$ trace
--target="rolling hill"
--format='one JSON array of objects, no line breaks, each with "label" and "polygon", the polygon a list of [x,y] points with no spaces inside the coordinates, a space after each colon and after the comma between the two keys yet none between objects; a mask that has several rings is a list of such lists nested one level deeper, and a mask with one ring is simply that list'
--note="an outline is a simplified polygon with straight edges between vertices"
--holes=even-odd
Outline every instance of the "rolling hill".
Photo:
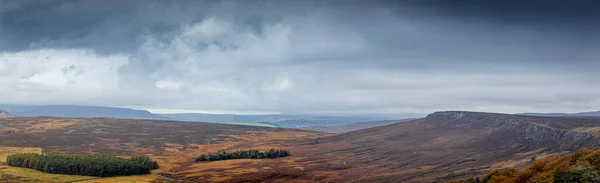
[{"label": "rolling hill", "polygon": [[[214,153],[218,151],[237,149],[254,149],[267,150],[271,148],[279,148],[282,141],[318,138],[321,134],[302,130],[222,124],[140,119],[94,118],[30,117],[0,119],[0,149],[11,149],[15,152],[39,148],[47,154],[86,155],[100,155],[123,156],[148,155],[159,162],[160,168],[153,171],[154,175],[107,178],[87,177],[49,174],[0,165],[0,182],[55,182],[59,180],[88,180],[92,182],[189,182],[183,180],[194,180],[194,182],[220,182],[232,180],[239,174],[245,174],[260,170],[245,167],[257,165],[262,161],[271,162],[271,160],[235,160],[222,162],[198,164],[194,163],[194,159],[202,154]],[[294,170],[296,165],[286,163],[276,158],[277,166],[270,166],[275,170],[285,169]],[[0,151],[0,157],[8,155]],[[263,166],[264,170],[269,167]]]},{"label": "rolling hill", "polygon": [[35,105],[29,105],[13,104],[1,104],[0,102],[0,110],[5,110],[3,111],[9,112],[18,111],[18,110],[30,107],[32,107]]},{"label": "rolling hill", "polygon": [[300,128],[310,126],[336,126],[349,124],[358,122],[371,121],[387,120],[392,118],[385,116],[342,116],[315,115],[305,114],[276,114],[254,115],[222,114],[189,113],[169,114],[155,114],[145,110],[137,110],[126,108],[95,106],[61,105],[44,105],[38,106],[28,105],[0,104],[0,110],[4,110],[18,117],[33,117],[46,116],[82,118],[80,117],[91,118],[101,117],[116,118],[153,119],[170,119],[182,121],[205,122],[248,125],[271,126],[286,128]]},{"label": "rolling hill", "polygon": [[338,126],[312,126],[300,128],[306,130],[322,132],[329,133],[343,133],[360,130],[375,127],[388,125],[396,123],[408,121],[413,119],[404,119],[400,120],[393,120],[379,121],[375,121],[361,122],[344,125]]},{"label": "rolling hill", "polygon": [[[600,118],[544,117],[458,111],[435,112],[424,118],[334,135],[295,129],[289,129],[160,120],[97,118],[60,118],[56,117],[10,118],[0,119],[0,147],[15,147],[41,148],[45,153],[88,155],[98,154],[119,156],[148,155],[159,162],[160,169],[153,171],[154,175],[143,177],[149,180],[167,180],[202,182],[430,182],[456,180],[484,174],[493,169],[506,168],[522,168],[531,164],[533,158],[542,158],[576,150],[583,147],[596,148],[600,146]],[[255,148],[262,150],[273,148],[288,150],[293,156],[274,159],[244,159],[196,163],[193,159],[202,154]],[[12,174],[3,177],[17,176]]]},{"label": "rolling hill", "polygon": [[66,105],[45,105],[41,106],[27,106],[23,108],[13,108],[10,112],[16,116],[23,117],[52,116],[57,117],[99,117],[122,118],[129,118],[152,119],[169,119],[166,117],[162,116],[151,113],[145,110],[137,110],[125,108],[104,107],[96,106],[88,106]]}]

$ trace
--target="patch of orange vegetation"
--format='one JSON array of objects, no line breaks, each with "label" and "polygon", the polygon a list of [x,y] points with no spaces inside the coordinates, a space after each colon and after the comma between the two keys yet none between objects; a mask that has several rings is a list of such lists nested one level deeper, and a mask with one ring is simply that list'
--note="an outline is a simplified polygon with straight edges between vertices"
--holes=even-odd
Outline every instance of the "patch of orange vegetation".
[{"label": "patch of orange vegetation", "polygon": [[27,133],[31,133],[44,132],[50,130],[63,128],[72,125],[76,123],[74,122],[64,122],[54,121],[50,121],[50,122],[35,124],[29,127],[24,130]]},{"label": "patch of orange vegetation", "polygon": [[[490,169],[497,169],[516,168],[521,168],[529,165],[532,163],[531,158],[523,157],[522,158],[514,159],[497,163],[492,165]],[[555,153],[551,154],[545,153],[541,153],[543,154],[536,154],[536,159],[543,159],[548,157],[558,155],[562,153]],[[526,154],[531,154],[529,153],[523,153]]]}]

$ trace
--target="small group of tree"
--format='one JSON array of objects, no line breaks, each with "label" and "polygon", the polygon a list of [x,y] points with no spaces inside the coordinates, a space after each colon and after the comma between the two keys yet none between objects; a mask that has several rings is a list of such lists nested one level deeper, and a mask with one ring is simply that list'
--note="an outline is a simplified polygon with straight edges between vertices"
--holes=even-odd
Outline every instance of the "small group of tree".
[{"label": "small group of tree", "polygon": [[204,154],[203,153],[200,157],[196,158],[196,162],[209,161],[214,161],[234,159],[255,159],[276,158],[290,156],[289,152],[285,150],[281,150],[271,149],[267,151],[251,150],[243,150],[231,152],[232,153],[226,152],[218,152],[214,154],[209,153],[208,155]]},{"label": "small group of tree", "polygon": [[79,156],[57,155],[43,155],[31,153],[24,154],[16,154],[7,157],[6,165],[33,169],[49,173],[60,174],[79,175],[105,177],[116,176],[125,176],[130,175],[149,174],[151,170],[158,168],[158,163],[145,156],[136,156],[129,159],[109,156]]},{"label": "small group of tree", "polygon": [[571,154],[566,154],[543,159],[541,160],[536,160],[526,169],[519,171],[515,169],[509,169],[493,170],[481,178],[471,178],[461,181],[453,181],[451,182],[470,183],[595,183],[599,181],[600,163],[600,150],[581,149]]}]

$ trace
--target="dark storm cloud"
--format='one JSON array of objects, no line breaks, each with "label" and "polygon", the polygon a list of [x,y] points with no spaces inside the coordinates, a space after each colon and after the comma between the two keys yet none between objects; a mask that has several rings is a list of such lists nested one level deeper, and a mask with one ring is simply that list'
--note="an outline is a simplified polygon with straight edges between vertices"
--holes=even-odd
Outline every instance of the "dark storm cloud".
[{"label": "dark storm cloud", "polygon": [[93,1],[89,0],[0,1],[0,81],[5,87],[0,90],[0,100],[14,103],[56,103],[58,99],[66,103],[157,108],[235,111],[297,112],[427,112],[446,109],[482,110],[502,112],[535,111],[574,111],[600,108],[600,88],[587,84],[600,78],[597,73],[600,44],[600,13],[597,1],[414,1],[143,1]]},{"label": "dark storm cloud", "polygon": [[573,25],[583,23],[593,23],[597,24],[597,19],[600,15],[599,8],[600,2],[593,0],[562,1],[556,0],[530,0],[526,1],[516,0],[496,0],[480,1],[476,0],[448,1],[439,0],[437,1],[411,1],[415,7],[422,8],[423,12],[431,13],[431,12],[448,17],[472,20],[491,21],[498,23],[516,23],[514,24],[528,23],[536,25],[560,23]]}]

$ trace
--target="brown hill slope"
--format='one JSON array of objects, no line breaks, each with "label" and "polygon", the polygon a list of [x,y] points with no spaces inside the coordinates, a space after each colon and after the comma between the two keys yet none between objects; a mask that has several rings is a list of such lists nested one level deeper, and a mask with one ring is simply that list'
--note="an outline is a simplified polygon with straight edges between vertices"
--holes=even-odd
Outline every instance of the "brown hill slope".
[{"label": "brown hill slope", "polygon": [[431,114],[425,118],[412,121],[358,131],[325,138],[317,142],[307,142],[291,150],[298,152],[307,157],[296,161],[307,164],[310,170],[327,176],[327,182],[345,181],[364,182],[427,182],[448,180],[483,174],[491,168],[514,167],[523,167],[530,163],[530,159],[535,155],[540,158],[551,154],[574,150],[584,147],[597,148],[600,142],[592,131],[600,125],[600,118],[560,118],[538,117],[485,113],[450,111]]},{"label": "brown hill slope", "polygon": [[244,141],[244,139],[236,139],[236,137],[245,135],[256,136],[263,134],[298,134],[313,135],[314,133],[300,130],[234,125],[155,120],[101,118],[70,118],[48,117],[36,117],[34,118],[8,118],[0,120],[0,146],[11,146],[18,147],[22,146],[37,147],[42,147],[44,152],[55,153],[99,153],[113,155],[123,155],[132,153],[133,149],[128,147],[142,147],[155,152],[161,152],[174,143],[185,147],[189,146]]},{"label": "brown hill slope", "polygon": [[[280,145],[282,141],[294,139],[299,140],[307,138],[315,138],[322,135],[318,133],[299,130],[209,123],[132,119],[96,118],[75,118],[38,117],[34,118],[8,118],[0,119],[0,147],[27,147],[42,148],[44,153],[55,154],[94,155],[98,154],[120,156],[148,155],[159,162],[160,168],[153,172],[173,179],[173,182],[182,182],[176,180],[189,179],[195,182],[224,182],[231,181],[238,174],[243,174],[260,170],[247,168],[249,163],[272,162],[268,160],[238,160],[200,164],[195,164],[194,159],[202,154],[213,153],[219,151],[229,151],[241,149],[251,149],[267,150],[271,148],[287,148]],[[294,166],[282,164],[285,159],[275,159],[273,167],[278,167],[278,170],[295,170]],[[5,182],[5,176],[0,171],[0,182]],[[293,172],[293,176],[303,175],[302,172]],[[164,179],[158,176],[154,176],[149,179]],[[0,169],[7,168],[0,165]],[[259,167],[270,168],[265,166]]]}]

